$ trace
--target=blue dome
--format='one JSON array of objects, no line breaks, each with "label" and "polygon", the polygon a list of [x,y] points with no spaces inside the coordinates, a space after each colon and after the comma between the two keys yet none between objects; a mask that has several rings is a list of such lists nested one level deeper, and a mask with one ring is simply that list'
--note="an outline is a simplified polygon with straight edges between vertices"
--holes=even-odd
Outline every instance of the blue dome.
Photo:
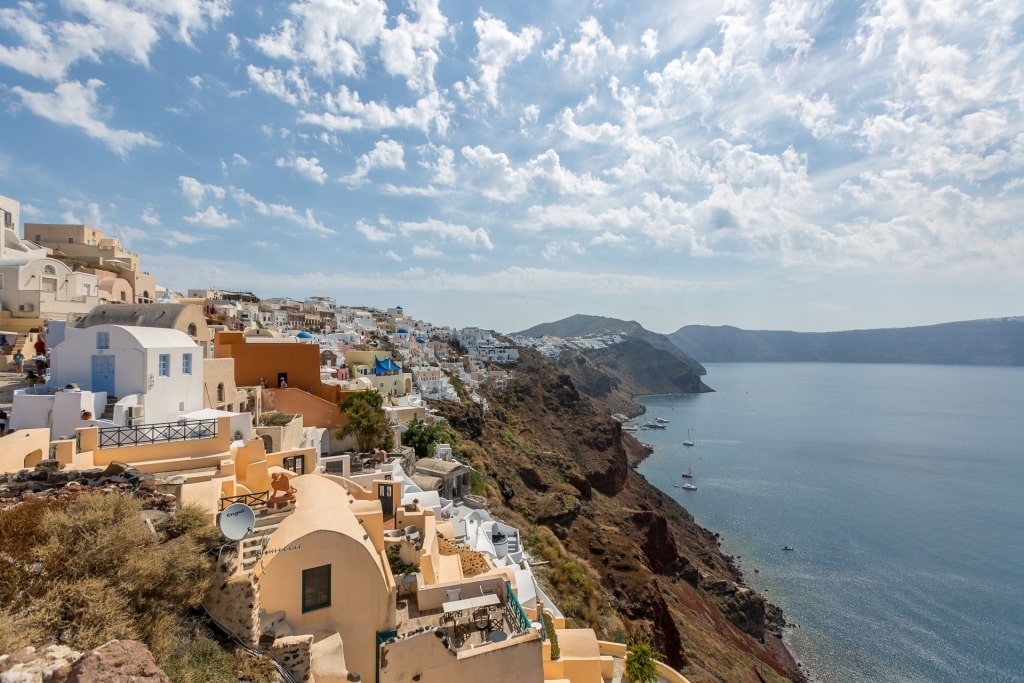
[{"label": "blue dome", "polygon": [[305,331],[301,331],[295,336],[298,338],[305,339],[309,339],[313,338],[313,335]]},{"label": "blue dome", "polygon": [[408,334],[408,330],[405,328],[399,328],[397,331],[397,333],[402,334]]}]

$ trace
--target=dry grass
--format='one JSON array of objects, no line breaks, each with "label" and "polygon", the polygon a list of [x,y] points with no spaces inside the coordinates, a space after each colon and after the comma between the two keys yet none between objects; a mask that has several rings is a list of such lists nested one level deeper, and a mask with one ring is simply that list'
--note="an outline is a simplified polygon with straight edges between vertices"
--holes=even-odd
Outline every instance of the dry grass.
[{"label": "dry grass", "polygon": [[154,535],[142,518],[139,502],[121,495],[86,495],[66,506],[29,503],[0,513],[0,625],[0,652],[9,652],[18,647],[61,642],[80,650],[91,649],[111,639],[135,639],[145,642],[161,665],[191,637],[185,618],[187,610],[200,604],[208,587],[210,562],[206,552],[217,535],[206,515],[186,506]]}]

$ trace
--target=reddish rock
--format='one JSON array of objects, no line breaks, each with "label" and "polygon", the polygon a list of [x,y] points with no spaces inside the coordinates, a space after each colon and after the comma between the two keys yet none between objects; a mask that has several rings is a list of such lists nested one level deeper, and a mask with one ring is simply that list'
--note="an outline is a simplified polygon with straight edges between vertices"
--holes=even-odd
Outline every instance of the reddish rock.
[{"label": "reddish rock", "polygon": [[170,683],[170,679],[156,664],[151,653],[142,642],[128,640],[113,640],[84,654],[79,660],[72,665],[67,675],[59,680],[55,676],[54,683]]}]

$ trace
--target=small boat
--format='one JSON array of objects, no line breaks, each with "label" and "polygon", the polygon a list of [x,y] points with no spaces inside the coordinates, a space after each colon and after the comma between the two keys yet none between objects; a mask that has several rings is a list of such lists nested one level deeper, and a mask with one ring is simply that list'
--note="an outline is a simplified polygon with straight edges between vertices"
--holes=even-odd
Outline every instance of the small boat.
[{"label": "small boat", "polygon": [[687,439],[682,442],[682,445],[685,446],[690,447],[694,446],[694,442],[693,442],[690,434],[690,430],[688,427],[688,435]]},{"label": "small boat", "polygon": [[635,424],[623,424],[622,430],[626,432],[635,432],[638,430],[638,426]]},{"label": "small boat", "polygon": [[687,490],[697,490],[697,486],[689,482],[685,482],[687,483],[682,484],[680,488]]},{"label": "small boat", "polygon": [[665,418],[661,417],[657,417],[655,421],[656,422],[660,424],[668,424],[669,420]]},{"label": "small boat", "polygon": [[681,476],[684,478],[693,478],[692,470],[688,468],[688,470],[682,473]]},{"label": "small boat", "polygon": [[667,429],[666,425],[658,422],[648,422],[643,425],[644,428],[651,429]]},{"label": "small boat", "polygon": [[784,545],[782,548],[782,550],[787,551],[793,551],[794,549],[792,546],[788,545]]}]

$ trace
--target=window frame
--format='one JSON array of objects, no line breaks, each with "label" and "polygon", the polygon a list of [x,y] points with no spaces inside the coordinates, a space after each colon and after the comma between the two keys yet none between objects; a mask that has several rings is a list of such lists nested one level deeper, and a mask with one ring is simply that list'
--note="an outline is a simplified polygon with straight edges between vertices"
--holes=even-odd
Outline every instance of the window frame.
[{"label": "window frame", "polygon": [[182,375],[192,375],[192,353],[183,353],[182,358]]},{"label": "window frame", "polygon": [[170,354],[159,354],[158,361],[158,374],[162,377],[170,377]]},{"label": "window frame", "polygon": [[301,580],[301,612],[305,613],[326,608],[331,606],[331,563],[303,570]]},{"label": "window frame", "polygon": [[110,335],[109,331],[98,331],[96,334],[96,349],[110,349]]}]

